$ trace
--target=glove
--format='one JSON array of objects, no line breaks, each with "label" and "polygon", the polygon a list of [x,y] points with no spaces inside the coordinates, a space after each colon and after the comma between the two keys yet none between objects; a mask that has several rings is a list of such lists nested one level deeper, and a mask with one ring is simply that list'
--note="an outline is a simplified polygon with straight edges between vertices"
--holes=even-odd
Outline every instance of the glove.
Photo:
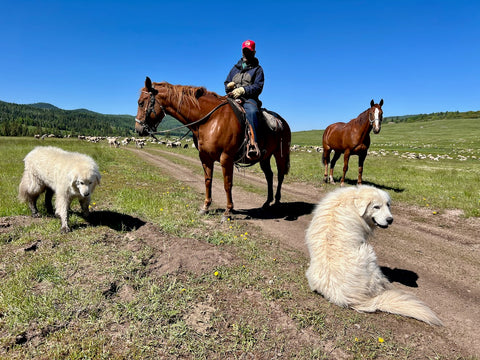
[{"label": "glove", "polygon": [[229,82],[226,87],[229,91],[230,90],[234,88],[235,86],[235,82],[231,81],[233,82]]},{"label": "glove", "polygon": [[244,87],[241,87],[234,89],[232,92],[233,97],[236,99],[240,97],[245,94],[245,90]]}]

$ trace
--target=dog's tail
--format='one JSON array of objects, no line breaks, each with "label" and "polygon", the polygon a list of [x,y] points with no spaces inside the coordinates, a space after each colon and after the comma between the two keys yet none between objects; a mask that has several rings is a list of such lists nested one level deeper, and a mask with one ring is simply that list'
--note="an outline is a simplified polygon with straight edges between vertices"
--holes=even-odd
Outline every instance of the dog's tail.
[{"label": "dog's tail", "polygon": [[425,322],[431,325],[443,325],[441,321],[433,311],[428,306],[413,295],[398,289],[389,289],[375,297],[368,300],[362,304],[353,306],[354,309],[365,312],[374,312],[378,310],[391,313],[414,318]]}]

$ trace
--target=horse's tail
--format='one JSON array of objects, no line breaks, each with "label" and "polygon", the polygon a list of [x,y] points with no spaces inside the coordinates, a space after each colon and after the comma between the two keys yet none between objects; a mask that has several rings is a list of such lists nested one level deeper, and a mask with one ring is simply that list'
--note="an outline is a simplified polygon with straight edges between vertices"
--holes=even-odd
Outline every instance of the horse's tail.
[{"label": "horse's tail", "polygon": [[287,175],[289,173],[290,165],[290,144],[288,144],[286,154],[284,155],[286,159],[285,160],[285,173],[283,174]]},{"label": "horse's tail", "polygon": [[281,143],[283,155],[285,158],[285,170],[284,174],[286,175],[289,173],[290,165],[290,155],[291,135],[291,131],[289,126],[285,119],[281,118],[283,124],[282,145]]},{"label": "horse's tail", "polygon": [[322,161],[323,165],[328,165],[330,162],[330,155],[324,148],[322,155]]},{"label": "horse's tail", "polygon": [[323,165],[328,165],[330,162],[330,151],[327,151],[328,138],[329,132],[330,134],[330,129],[332,125],[329,125],[325,130],[322,136],[322,146],[323,150],[322,157],[322,161]]}]

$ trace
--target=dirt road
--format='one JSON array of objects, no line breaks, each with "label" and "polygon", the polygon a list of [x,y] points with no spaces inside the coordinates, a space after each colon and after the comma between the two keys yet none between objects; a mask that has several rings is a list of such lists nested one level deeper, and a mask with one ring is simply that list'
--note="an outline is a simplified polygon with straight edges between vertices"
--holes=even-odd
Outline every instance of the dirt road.
[{"label": "dirt road", "polygon": [[[448,343],[454,343],[461,354],[480,356],[480,339],[476,327],[480,320],[480,218],[464,219],[455,211],[448,211],[439,215],[434,215],[428,210],[393,203],[392,210],[395,220],[389,229],[377,231],[372,243],[377,254],[379,263],[391,277],[395,285],[413,293],[428,304],[438,315],[444,323],[444,328],[430,330],[441,334]],[[260,209],[266,198],[266,184],[264,178],[247,171],[235,172],[234,183],[245,182],[265,190],[265,196],[243,190],[238,186],[234,186],[233,196],[236,213],[235,218],[251,222],[258,226],[267,234],[279,239],[284,246],[300,250],[305,254],[305,262],[308,263],[308,255],[304,240],[304,233],[311,219],[311,213],[316,203],[321,199],[325,192],[324,188],[298,183],[286,184],[283,188],[282,204],[278,209],[264,211]],[[167,154],[192,163],[201,168],[200,161],[183,155],[156,149],[154,156],[143,150],[134,150],[138,155],[161,169],[171,176],[186,183],[204,195],[204,179],[198,173],[166,159],[162,154]],[[225,196],[222,180],[214,179],[212,209],[225,209]],[[218,162],[215,172],[221,172]]]}]

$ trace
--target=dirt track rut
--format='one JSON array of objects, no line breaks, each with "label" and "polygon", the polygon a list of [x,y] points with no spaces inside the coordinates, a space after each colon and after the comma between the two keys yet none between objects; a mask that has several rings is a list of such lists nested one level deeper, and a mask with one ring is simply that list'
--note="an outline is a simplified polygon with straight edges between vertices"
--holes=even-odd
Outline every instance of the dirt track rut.
[{"label": "dirt track rut", "polygon": [[[480,236],[480,218],[462,219],[454,211],[434,216],[427,210],[393,203],[392,210],[395,220],[390,229],[377,231],[372,243],[377,254],[380,266],[386,267],[398,282],[395,285],[415,294],[432,308],[444,322],[445,327],[441,329],[432,329],[447,337],[449,341],[454,342],[463,353],[480,356],[480,338],[475,325],[480,322]],[[304,238],[304,233],[311,219],[311,214],[316,203],[323,197],[325,190],[311,185],[294,183],[284,185],[282,193],[282,205],[277,209],[264,211],[260,209],[266,198],[266,182],[263,177],[247,171],[235,172],[234,183],[245,182],[265,190],[264,196],[243,190],[238,186],[233,187],[233,198],[236,211],[235,218],[250,221],[261,228],[265,233],[280,240],[282,245],[304,252],[306,264],[308,259]],[[171,176],[184,182],[200,193],[204,195],[204,178],[188,168],[168,160],[162,154],[178,157],[201,168],[200,161],[180,154],[155,149],[154,155],[144,150],[134,150],[138,155],[161,169]],[[222,182],[214,178],[212,191],[213,197],[212,209],[225,209],[225,195]],[[216,172],[220,171],[220,165],[216,162]]]}]

